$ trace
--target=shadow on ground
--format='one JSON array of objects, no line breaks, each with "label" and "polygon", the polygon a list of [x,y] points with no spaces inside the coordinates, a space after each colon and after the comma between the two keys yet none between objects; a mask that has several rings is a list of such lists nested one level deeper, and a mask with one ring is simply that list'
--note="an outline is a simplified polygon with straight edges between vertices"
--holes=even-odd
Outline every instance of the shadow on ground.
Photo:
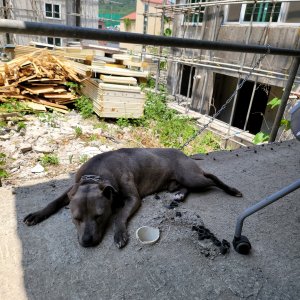
[{"label": "shadow on ground", "polygon": [[[71,178],[57,178],[50,181],[33,181],[13,188],[5,187],[0,197],[1,253],[0,279],[1,283],[0,299],[206,299],[298,299],[300,292],[300,277],[299,232],[300,226],[299,207],[300,190],[296,191],[250,218],[245,223],[244,232],[249,238],[254,249],[249,256],[238,255],[232,248],[229,254],[205,256],[201,245],[193,234],[190,226],[175,224],[171,216],[172,212],[166,212],[163,201],[149,198],[143,201],[142,207],[129,224],[130,241],[126,248],[119,250],[114,246],[111,226],[108,230],[101,244],[95,248],[85,249],[78,245],[75,228],[72,224],[69,209],[64,209],[46,221],[34,227],[28,227],[21,222],[24,216],[30,212],[40,209],[66,189],[73,182]],[[299,178],[300,143],[289,142],[281,144],[224,152],[212,153],[199,162],[204,169],[215,174],[227,183],[240,189],[244,194],[244,198],[234,198],[217,189],[201,194],[192,194],[185,203],[181,204],[175,211],[191,211],[200,216],[205,225],[220,239],[232,240],[236,218],[241,211],[258,200]],[[150,246],[141,246],[135,237],[135,231],[138,227],[149,224],[154,225],[161,229],[161,238],[157,244]],[[171,220],[165,221],[163,216],[169,216]]]}]

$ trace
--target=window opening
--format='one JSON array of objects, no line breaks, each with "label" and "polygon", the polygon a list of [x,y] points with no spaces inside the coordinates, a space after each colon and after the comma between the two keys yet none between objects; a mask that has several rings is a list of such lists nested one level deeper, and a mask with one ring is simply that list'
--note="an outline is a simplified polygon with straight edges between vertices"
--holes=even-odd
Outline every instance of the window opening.
[{"label": "window opening", "polygon": [[[195,7],[194,5],[194,9],[192,13],[187,13],[184,18],[184,22],[186,22],[194,24],[201,23],[203,22],[203,18],[205,9],[205,7]],[[203,3],[207,1],[208,0],[192,0],[189,2],[187,2],[191,4],[198,3]]]},{"label": "window opening", "polygon": [[45,16],[48,18],[55,18],[59,19],[60,17],[60,6],[59,4],[45,3]]},{"label": "window opening", "polygon": [[[191,97],[192,92],[193,88],[194,78],[195,72],[195,68],[191,68],[193,67],[187,65],[183,65],[182,68],[183,68],[182,73],[181,86],[180,91],[180,95],[187,97]],[[189,82],[190,74],[192,72],[191,77],[190,88],[189,86]]]}]

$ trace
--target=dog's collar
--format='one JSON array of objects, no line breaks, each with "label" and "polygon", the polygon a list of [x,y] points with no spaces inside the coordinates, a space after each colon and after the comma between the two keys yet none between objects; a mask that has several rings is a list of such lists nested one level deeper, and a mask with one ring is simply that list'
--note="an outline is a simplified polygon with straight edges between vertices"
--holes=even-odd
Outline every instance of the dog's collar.
[{"label": "dog's collar", "polygon": [[80,180],[80,183],[85,183],[89,182],[96,183],[100,183],[101,179],[101,177],[100,176],[92,175],[83,175]]}]

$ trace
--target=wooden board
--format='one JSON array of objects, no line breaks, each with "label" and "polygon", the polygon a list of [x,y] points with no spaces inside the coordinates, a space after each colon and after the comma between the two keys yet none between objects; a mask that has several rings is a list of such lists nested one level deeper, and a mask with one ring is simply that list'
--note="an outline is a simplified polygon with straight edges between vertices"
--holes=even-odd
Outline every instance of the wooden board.
[{"label": "wooden board", "polygon": [[100,78],[104,83],[124,84],[131,85],[137,85],[137,81],[136,78],[132,77],[113,76],[104,75],[101,75]]},{"label": "wooden board", "polygon": [[92,65],[92,70],[97,73],[104,74],[114,75],[123,76],[133,77],[140,78],[147,78],[149,74],[148,72],[142,71],[135,71],[127,69],[115,68],[104,66],[106,67],[93,67]]}]

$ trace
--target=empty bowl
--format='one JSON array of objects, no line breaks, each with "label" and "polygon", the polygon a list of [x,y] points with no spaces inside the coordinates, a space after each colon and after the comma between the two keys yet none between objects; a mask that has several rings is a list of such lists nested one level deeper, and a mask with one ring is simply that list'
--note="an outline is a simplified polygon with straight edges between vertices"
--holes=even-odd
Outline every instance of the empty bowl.
[{"label": "empty bowl", "polygon": [[160,232],[158,228],[156,228],[148,226],[143,226],[139,228],[138,228],[136,232],[136,236],[139,241],[143,244],[152,244],[156,242],[159,238],[160,236]]}]

